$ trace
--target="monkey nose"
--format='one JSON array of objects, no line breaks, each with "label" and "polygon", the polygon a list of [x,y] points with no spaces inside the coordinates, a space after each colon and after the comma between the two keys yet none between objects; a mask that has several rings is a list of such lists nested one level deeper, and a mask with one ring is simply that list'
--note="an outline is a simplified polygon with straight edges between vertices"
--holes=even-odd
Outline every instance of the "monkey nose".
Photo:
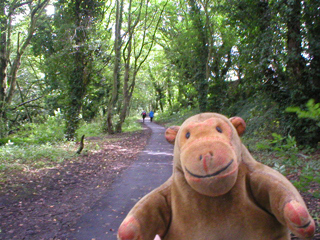
[{"label": "monkey nose", "polygon": [[200,155],[199,158],[202,163],[204,171],[207,173],[209,172],[209,168],[212,163],[213,159],[213,153],[211,152],[209,152],[203,155]]},{"label": "monkey nose", "polygon": [[200,155],[199,158],[200,162],[202,160],[209,161],[213,159],[213,153],[211,152],[209,152],[203,155]]}]

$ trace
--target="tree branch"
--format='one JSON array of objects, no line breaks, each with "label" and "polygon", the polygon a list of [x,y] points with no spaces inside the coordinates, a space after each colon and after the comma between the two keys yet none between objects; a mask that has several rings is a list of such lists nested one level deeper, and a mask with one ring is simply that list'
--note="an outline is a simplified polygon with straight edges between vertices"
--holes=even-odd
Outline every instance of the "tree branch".
[{"label": "tree branch", "polygon": [[14,110],[21,106],[22,106],[29,103],[37,100],[43,97],[44,96],[39,96],[41,97],[38,97],[34,99],[32,99],[22,103],[15,107],[10,110]]}]

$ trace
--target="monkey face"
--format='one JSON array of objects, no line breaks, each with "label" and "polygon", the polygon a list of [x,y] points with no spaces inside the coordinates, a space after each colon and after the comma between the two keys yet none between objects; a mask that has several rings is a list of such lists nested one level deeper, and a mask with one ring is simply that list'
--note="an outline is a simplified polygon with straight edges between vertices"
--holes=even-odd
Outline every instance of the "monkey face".
[{"label": "monkey face", "polygon": [[219,196],[228,192],[234,185],[238,175],[239,158],[237,151],[239,154],[239,144],[233,143],[240,143],[239,137],[245,132],[245,123],[241,117],[235,117],[228,119],[220,114],[212,113],[204,113],[192,117],[186,120],[181,127],[177,126],[173,126],[167,129],[165,137],[170,143],[175,144],[175,156],[176,166],[183,171],[184,176],[187,182],[193,189],[202,194],[210,196]]},{"label": "monkey face", "polygon": [[202,194],[210,196],[219,196],[228,192],[233,186],[237,178],[238,168],[238,161],[237,156],[231,142],[232,132],[232,128],[220,118],[210,118],[202,122],[190,122],[181,129],[180,139],[180,159],[182,168],[186,179],[188,183],[193,189]]}]

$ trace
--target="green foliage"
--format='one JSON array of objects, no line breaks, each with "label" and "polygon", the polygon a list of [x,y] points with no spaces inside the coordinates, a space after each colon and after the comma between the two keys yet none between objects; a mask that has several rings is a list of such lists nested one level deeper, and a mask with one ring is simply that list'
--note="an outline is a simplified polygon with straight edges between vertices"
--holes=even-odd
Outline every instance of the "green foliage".
[{"label": "green foliage", "polygon": [[[298,143],[316,142],[319,129],[312,125],[316,112],[304,116],[313,121],[302,121],[287,117],[283,110],[290,105],[300,106],[307,99],[319,97],[319,31],[318,5],[317,1],[302,1],[300,10],[294,23],[301,23],[300,31],[293,33],[294,39],[290,38],[289,30],[293,13],[297,12],[292,4],[284,4],[280,1],[256,1],[238,0],[205,2],[192,0],[185,2],[168,2],[156,36],[156,43],[147,60],[150,68],[142,66],[137,76],[130,115],[139,108],[152,108],[177,112],[177,108],[200,107],[201,111],[205,110],[226,113],[237,113],[240,101],[248,107],[242,113],[248,123],[248,132],[254,134],[277,132],[283,135],[295,136]],[[28,121],[32,121],[35,116],[43,112],[47,114],[60,107],[67,120],[71,136],[81,120],[89,121],[104,114],[110,93],[114,62],[114,30],[115,20],[114,9],[111,2],[105,4],[100,0],[92,0],[79,3],[78,10],[74,2],[62,1],[54,1],[55,14],[51,16],[44,14],[38,19],[36,30],[30,43],[33,48],[25,50],[18,78],[19,86],[13,100],[13,104],[5,114],[5,120],[9,119],[9,125],[0,123],[0,134],[3,135]],[[30,24],[25,19],[14,23],[11,30],[12,44],[16,46],[17,36],[21,32],[21,41]],[[155,16],[144,18],[146,11],[142,10],[141,21],[137,26],[136,36],[147,26],[152,27]],[[297,44],[299,40],[304,39],[295,52],[288,46],[289,40],[295,40]],[[35,98],[35,96],[44,96],[41,100],[27,104],[15,109],[21,102]],[[303,75],[293,74],[294,67],[290,63],[300,56],[297,68]],[[153,1],[151,9],[158,10],[165,2]],[[17,14],[27,15],[26,4]],[[120,103],[115,106],[114,115],[118,114],[121,107]],[[141,43],[142,37],[135,37],[134,44]],[[148,50],[146,46],[140,53],[144,56]],[[138,7],[138,2],[132,1],[134,8]],[[148,31],[145,37],[149,38],[152,31]],[[123,24],[123,31],[127,28],[127,24]],[[123,16],[125,22],[129,14]],[[119,102],[123,98],[120,91]],[[11,51],[13,58],[16,51]],[[119,89],[124,86],[120,82]],[[150,82],[150,76],[155,77]]]},{"label": "green foliage", "polygon": [[[289,173],[295,173],[300,176],[298,180],[293,180],[292,182],[297,189],[304,192],[309,192],[311,184],[320,184],[320,166],[319,159],[311,159],[306,155],[301,154],[296,142],[295,138],[290,136],[284,137],[278,134],[274,133],[272,135],[273,139],[265,139],[261,141],[256,144],[256,148],[260,153],[275,153],[275,157],[271,160],[263,160],[275,169],[285,175]],[[320,191],[316,190],[315,192],[312,192],[313,196],[320,199]],[[270,159],[270,156],[266,157]],[[303,160],[300,158],[303,157]]]},{"label": "green foliage", "polygon": [[[299,178],[299,180],[293,181],[294,186],[300,190],[305,192],[309,191],[310,187],[312,184],[316,184],[320,185],[320,164],[308,163],[302,168]],[[319,198],[320,198],[320,191],[319,189],[312,193],[314,197]]]},{"label": "green foliage", "polygon": [[128,117],[126,118],[124,123],[122,127],[122,130],[125,132],[130,132],[135,131],[142,130],[141,124],[136,120],[140,119],[140,118],[139,116],[139,119],[136,115],[136,117]]},{"label": "green foliage", "polygon": [[299,150],[296,142],[295,137],[288,135],[288,137],[284,137],[279,134],[275,133],[272,133],[272,139],[266,140],[264,140],[261,142],[256,143],[256,148],[259,150],[263,150],[272,151],[276,153],[278,157],[284,159],[283,164],[289,163],[293,165],[298,163],[298,154]]},{"label": "green foliage", "polygon": [[[0,119],[0,137],[1,138],[7,137],[8,129],[7,123],[1,118]],[[0,138],[0,145],[2,144],[2,142]]]},{"label": "green foliage", "polygon": [[286,166],[277,162],[275,162],[273,166],[273,170],[274,169],[281,173],[281,174],[285,174],[286,172]]},{"label": "green foliage", "polygon": [[[8,138],[4,145],[0,146],[0,177],[5,172],[14,170],[21,171],[31,171],[37,169],[52,167],[62,162],[66,159],[73,157],[76,149],[75,142],[64,142],[63,125],[64,119],[63,121],[60,111],[55,111],[56,115],[48,117],[47,122],[42,124],[26,124],[19,132]],[[102,120],[97,120],[90,123],[83,123],[77,131],[78,138],[84,135],[87,137],[97,137],[102,136]],[[132,118],[127,118],[124,124],[124,132],[134,131],[141,130],[141,124],[137,121],[137,117],[130,117]],[[91,146],[89,142],[85,148],[95,148],[98,146]]]},{"label": "green foliage", "polygon": [[[98,114],[101,109],[103,98],[108,88],[103,80],[108,75],[102,71],[105,67],[108,58],[110,58],[106,38],[112,37],[109,32],[104,29],[109,26],[102,25],[103,14],[105,10],[103,1],[99,0],[92,0],[83,2],[54,1],[55,11],[54,16],[42,16],[40,30],[33,40],[33,53],[45,63],[40,66],[41,71],[45,74],[45,86],[47,108],[52,109],[61,108],[64,116],[66,120],[65,125],[66,129],[65,134],[66,138],[72,140],[75,136],[75,132],[79,126],[82,117],[86,120],[91,120]],[[103,27],[103,32],[99,30]]]},{"label": "green foliage", "polygon": [[[296,143],[294,139],[294,137],[288,136],[288,138],[286,138],[276,133],[272,133],[272,135],[273,139],[269,141],[273,147],[273,150],[281,152],[288,150],[291,148],[296,148]],[[284,143],[284,140],[288,141],[286,142],[288,143]]]},{"label": "green foliage", "polygon": [[175,112],[168,111],[163,113],[159,113],[157,116],[156,120],[157,122],[165,124],[167,126],[175,125],[179,125],[179,126],[188,118],[200,112],[199,109],[195,108],[195,109],[188,108],[186,109],[179,109],[179,111]]},{"label": "green foliage", "polygon": [[23,169],[27,170],[53,166],[59,163],[72,156],[68,150],[65,150],[71,147],[66,145],[62,147],[47,143],[47,144],[36,145],[32,144],[26,145],[17,145],[11,142],[10,142],[3,146],[0,147],[0,170],[18,169],[23,170]]},{"label": "green foliage", "polygon": [[240,116],[245,120],[246,124],[246,131],[245,136],[250,138],[251,137],[264,139],[269,137],[273,132],[283,133],[280,128],[278,117],[278,105],[274,101],[264,94],[259,94],[257,93],[251,97],[240,99],[236,102],[229,106],[225,107],[222,113],[230,117],[235,116]]},{"label": "green foliage", "polygon": [[[103,126],[104,122],[103,120],[99,118],[94,120],[89,123],[83,121],[79,128],[76,132],[77,137],[77,141],[79,141],[82,135],[85,135],[85,137],[100,137],[105,134],[103,132]],[[123,131],[126,132],[130,132],[135,131],[142,130],[141,125],[141,124],[136,120],[141,119],[136,116],[132,116],[134,117],[127,117],[123,125]]]},{"label": "green foliage", "polygon": [[255,146],[257,150],[263,150],[261,151],[267,150],[271,150],[272,148],[270,145],[270,140],[264,140],[266,139],[262,140],[258,142],[257,142]]},{"label": "green foliage", "polygon": [[320,141],[320,104],[318,103],[316,104],[314,100],[311,98],[303,108],[297,107],[289,107],[285,109],[286,112],[293,113],[297,114],[298,118],[292,114],[286,114],[289,115],[284,118],[287,120],[288,128],[292,135],[296,136],[298,143],[305,146],[307,145],[313,147],[317,147],[317,145]]},{"label": "green foliage", "polygon": [[306,106],[307,110],[303,110],[299,107],[289,107],[285,110],[288,112],[296,113],[297,114],[299,118],[305,118],[315,120],[317,125],[320,127],[320,103],[315,103],[315,99],[311,99],[307,102]]},{"label": "green foliage", "polygon": [[[26,144],[36,144],[53,143],[60,142],[64,140],[64,121],[61,114],[60,110],[56,110],[54,116],[48,116],[44,123],[28,123],[24,124],[18,132],[8,137],[7,140],[15,144],[21,145]],[[7,143],[7,141],[3,141],[3,143]]]},{"label": "green foliage", "polygon": [[[293,5],[292,4],[284,5],[279,1],[260,2],[241,0],[232,0],[227,2],[222,7],[226,12],[230,23],[237,31],[238,40],[234,47],[239,51],[234,56],[234,66],[243,77],[239,80],[237,86],[241,92],[235,92],[240,98],[244,95],[257,96],[260,94],[272,99],[272,101],[277,103],[277,109],[278,113],[275,119],[278,123],[281,129],[281,134],[295,136],[298,143],[301,144],[316,145],[319,138],[320,133],[319,129],[315,128],[310,121],[299,121],[289,116],[283,109],[294,104],[298,106],[307,99],[314,98],[318,99],[320,93],[319,82],[320,77],[318,64],[319,66],[319,42],[315,42],[320,33],[314,29],[319,29],[319,20],[315,21],[315,5],[314,1],[307,1],[301,4]],[[304,45],[300,40],[304,38],[303,42],[309,42]],[[300,48],[292,47],[293,45],[302,47]],[[291,26],[296,26],[295,30]]]},{"label": "green foliage", "polygon": [[96,120],[89,123],[83,122],[79,128],[78,128],[76,132],[77,138],[77,140],[80,140],[81,136],[84,135],[86,136],[84,137],[94,137],[101,136],[103,132],[102,129],[102,121],[100,120]]}]

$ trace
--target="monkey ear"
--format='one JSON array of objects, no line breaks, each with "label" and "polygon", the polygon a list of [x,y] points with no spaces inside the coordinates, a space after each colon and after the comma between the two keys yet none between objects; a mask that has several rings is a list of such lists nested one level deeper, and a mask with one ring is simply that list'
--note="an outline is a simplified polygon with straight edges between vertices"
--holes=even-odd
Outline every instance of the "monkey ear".
[{"label": "monkey ear", "polygon": [[244,133],[246,128],[246,124],[244,120],[240,117],[233,117],[229,119],[233,125],[235,127],[237,131],[239,136],[241,137]]},{"label": "monkey ear", "polygon": [[167,128],[165,133],[165,137],[168,142],[172,144],[176,143],[175,142],[176,136],[180,128],[180,126],[172,126],[168,128]]}]

